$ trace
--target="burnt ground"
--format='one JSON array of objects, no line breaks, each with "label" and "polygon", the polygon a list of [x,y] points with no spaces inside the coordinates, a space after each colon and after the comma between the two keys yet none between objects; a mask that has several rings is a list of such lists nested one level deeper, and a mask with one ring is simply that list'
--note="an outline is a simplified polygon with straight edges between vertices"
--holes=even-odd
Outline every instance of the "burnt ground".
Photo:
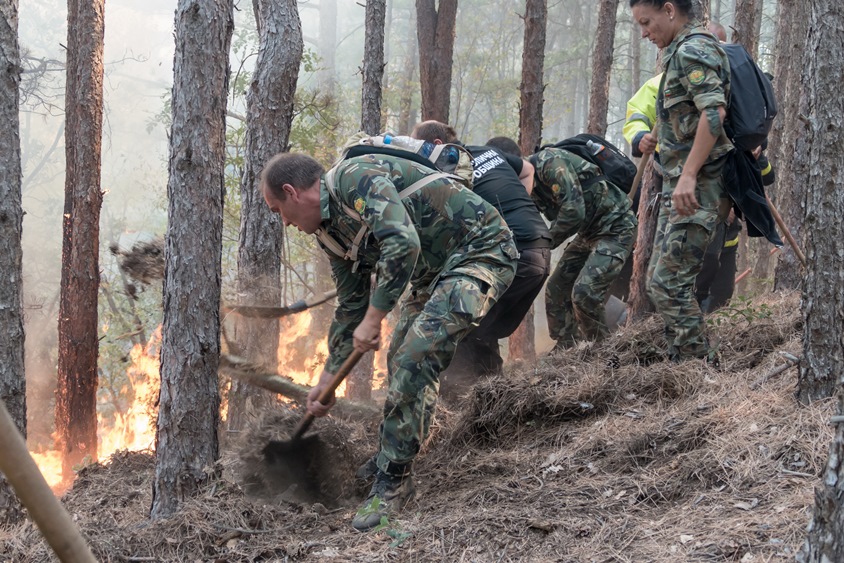
[{"label": "burnt ground", "polygon": [[[698,361],[677,365],[665,361],[660,322],[654,318],[620,332],[601,345],[585,345],[556,356],[540,358],[536,365],[476,384],[461,403],[440,407],[432,434],[416,464],[417,497],[400,516],[380,530],[361,535],[348,524],[364,489],[353,481],[354,470],[373,450],[377,423],[322,419],[314,424],[316,462],[302,462],[312,482],[292,487],[282,468],[268,466],[259,450],[270,440],[284,440],[299,417],[299,412],[257,413],[246,432],[230,440],[220,463],[221,476],[184,504],[181,512],[170,520],[148,521],[154,461],[148,453],[121,453],[105,463],[84,468],[63,500],[101,561],[219,562],[276,561],[557,561],[561,562],[724,561],[791,561],[799,550],[832,434],[828,421],[833,412],[832,400],[801,407],[793,398],[796,368],[769,376],[784,360],[780,352],[799,354],[802,348],[798,297],[771,297],[764,306],[745,304],[712,317],[713,333],[720,339],[721,367],[716,370]],[[53,560],[37,529],[29,522],[0,531],[0,561],[37,562]]]}]

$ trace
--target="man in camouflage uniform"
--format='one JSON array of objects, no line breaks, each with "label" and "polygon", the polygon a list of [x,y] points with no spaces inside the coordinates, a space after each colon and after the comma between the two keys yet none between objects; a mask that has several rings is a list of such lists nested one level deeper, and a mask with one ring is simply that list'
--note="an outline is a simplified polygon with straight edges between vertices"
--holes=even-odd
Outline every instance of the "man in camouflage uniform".
[{"label": "man in camouflage uniform", "polygon": [[718,222],[726,219],[730,206],[722,177],[724,157],[732,148],[723,128],[729,89],[729,62],[717,40],[697,20],[689,20],[663,52],[665,73],[657,106],[659,117],[657,128],[663,172],[663,198],[648,276],[650,297],[665,322],[670,357],[675,361],[707,357],[709,353],[704,320],[694,292],[695,280],[701,268],[705,252]]},{"label": "man in camouflage uniform", "polygon": [[604,308],[604,302],[610,285],[620,272],[632,246],[637,222],[627,194],[606,179],[599,167],[563,149],[547,148],[529,158],[535,168],[535,183],[532,195],[539,209],[552,224],[550,229],[553,247],[557,247],[570,237],[577,235],[566,247],[563,256],[546,284],[546,312],[550,335],[557,341],[555,349],[570,347],[578,339],[601,340],[609,334]]},{"label": "man in camouflage uniform", "polygon": [[[401,317],[393,333],[388,355],[388,388],[380,434],[380,449],[376,461],[378,470],[371,492],[352,522],[355,528],[366,531],[380,524],[381,518],[397,511],[414,493],[410,466],[428,433],[439,388],[438,375],[450,362],[458,341],[471,331],[510,284],[515,272],[517,252],[510,230],[493,207],[449,177],[411,161],[384,155],[368,155],[345,160],[327,173],[309,156],[289,153],[277,155],[267,163],[262,176],[262,190],[269,209],[281,215],[285,225],[294,225],[305,233],[317,235],[330,260],[340,302],[329,332],[329,356],[318,385],[309,393],[308,408],[315,415],[324,416],[330,407],[315,400],[353,348],[362,352],[379,348],[382,319],[393,309],[408,285],[411,293],[401,306]],[[370,296],[370,278],[374,272],[376,285]],[[408,187],[412,193],[400,195]]]}]

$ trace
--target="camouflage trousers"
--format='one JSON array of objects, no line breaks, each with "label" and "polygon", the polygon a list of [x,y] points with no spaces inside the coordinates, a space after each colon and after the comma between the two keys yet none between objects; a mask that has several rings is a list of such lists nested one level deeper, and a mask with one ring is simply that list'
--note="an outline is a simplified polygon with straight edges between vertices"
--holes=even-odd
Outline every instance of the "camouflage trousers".
[{"label": "camouflage trousers", "polygon": [[586,239],[578,235],[567,246],[556,268],[549,278],[546,288],[546,313],[550,336],[557,341],[557,347],[571,346],[577,339],[601,340],[609,334],[605,316],[604,303],[610,286],[620,273],[632,247],[636,223],[634,218],[620,233],[614,236]]},{"label": "camouflage trousers", "polygon": [[648,270],[648,293],[658,313],[662,316],[666,326],[665,331],[670,357],[677,361],[685,359],[706,357],[709,349],[705,331],[704,318],[695,296],[695,281],[702,268],[705,252],[714,234],[719,217],[725,217],[729,209],[729,201],[724,199],[719,209],[698,211],[694,217],[694,222],[685,220],[674,213],[670,204],[670,192],[664,193],[653,250]]},{"label": "camouflage trousers", "polygon": [[498,282],[492,285],[467,275],[445,275],[438,280],[429,294],[415,290],[401,305],[401,317],[392,335],[388,357],[388,389],[384,407],[384,419],[380,427],[380,451],[377,457],[377,466],[384,472],[391,475],[402,475],[409,471],[410,465],[428,435],[439,390],[439,375],[451,362],[458,342],[476,327],[498,298],[506,291],[513,279],[515,271],[515,261],[508,267],[503,264],[484,266]]}]

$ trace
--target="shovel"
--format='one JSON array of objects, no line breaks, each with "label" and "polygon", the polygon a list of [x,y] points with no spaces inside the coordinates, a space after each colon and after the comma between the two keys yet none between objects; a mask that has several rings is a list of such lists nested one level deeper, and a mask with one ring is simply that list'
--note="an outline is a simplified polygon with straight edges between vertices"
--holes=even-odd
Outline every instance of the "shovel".
[{"label": "shovel", "polygon": [[230,306],[223,306],[222,309],[225,314],[232,312],[248,318],[272,319],[279,318],[304,311],[308,309],[326,302],[335,297],[337,293],[336,289],[327,292],[314,295],[309,298],[301,300],[285,306],[250,306],[246,305]]},{"label": "shovel", "polygon": [[[304,434],[309,429],[315,418],[313,414],[307,412],[296,427],[290,439],[286,441],[270,441],[263,450],[266,460],[271,463],[282,462],[288,463],[295,462],[299,464],[307,460],[306,450],[308,449],[309,442],[313,442],[313,436],[303,439]],[[337,388],[359,361],[363,354],[354,350],[334,375],[330,383],[317,398],[317,401],[324,404],[328,402],[334,394]]]}]

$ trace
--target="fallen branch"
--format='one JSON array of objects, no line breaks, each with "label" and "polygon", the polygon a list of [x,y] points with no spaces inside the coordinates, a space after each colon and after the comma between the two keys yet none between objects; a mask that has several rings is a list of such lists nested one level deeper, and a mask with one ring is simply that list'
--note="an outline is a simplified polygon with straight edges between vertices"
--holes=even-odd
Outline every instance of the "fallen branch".
[{"label": "fallen branch", "polygon": [[[239,357],[228,355],[222,355],[220,366],[221,371],[241,381],[285,396],[301,404],[305,404],[310,387],[300,385],[288,378],[278,374],[269,373]],[[332,409],[331,413],[343,417],[359,419],[375,418],[381,414],[381,409],[374,405],[338,398],[336,404]]]},{"label": "fallen branch", "polygon": [[791,367],[798,366],[802,356],[796,356],[786,352],[780,352],[786,361],[786,363],[778,366],[762,377],[750,385],[750,389],[755,390],[768,381],[786,371]]}]

